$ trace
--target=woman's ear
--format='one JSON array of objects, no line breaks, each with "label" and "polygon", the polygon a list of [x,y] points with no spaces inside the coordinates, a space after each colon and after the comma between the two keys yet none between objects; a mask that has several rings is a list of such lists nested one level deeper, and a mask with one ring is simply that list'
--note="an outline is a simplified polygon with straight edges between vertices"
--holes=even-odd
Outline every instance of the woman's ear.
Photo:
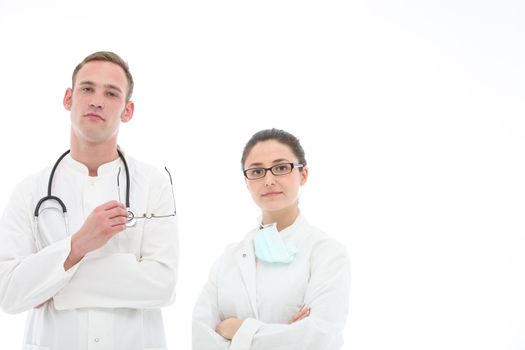
[{"label": "woman's ear", "polygon": [[304,169],[303,167],[301,172],[300,170],[300,178],[301,176],[300,184],[301,186],[305,184],[307,180],[308,176],[308,167],[304,167]]}]

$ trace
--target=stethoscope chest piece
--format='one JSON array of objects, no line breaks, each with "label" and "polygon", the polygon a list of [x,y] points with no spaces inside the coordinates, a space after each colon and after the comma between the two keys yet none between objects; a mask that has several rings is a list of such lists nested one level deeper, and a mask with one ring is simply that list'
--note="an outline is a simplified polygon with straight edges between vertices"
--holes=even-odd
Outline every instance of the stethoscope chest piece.
[{"label": "stethoscope chest piece", "polygon": [[135,214],[128,208],[127,211],[127,218],[126,227],[131,227],[135,226],[136,222]]}]

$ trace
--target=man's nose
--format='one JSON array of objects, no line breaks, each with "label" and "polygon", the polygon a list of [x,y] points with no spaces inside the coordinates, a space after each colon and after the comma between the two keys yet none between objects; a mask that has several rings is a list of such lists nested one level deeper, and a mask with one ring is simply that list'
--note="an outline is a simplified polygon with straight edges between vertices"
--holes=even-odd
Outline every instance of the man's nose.
[{"label": "man's nose", "polygon": [[103,98],[103,97],[98,94],[94,94],[91,98],[89,106],[93,108],[101,109],[104,107]]}]

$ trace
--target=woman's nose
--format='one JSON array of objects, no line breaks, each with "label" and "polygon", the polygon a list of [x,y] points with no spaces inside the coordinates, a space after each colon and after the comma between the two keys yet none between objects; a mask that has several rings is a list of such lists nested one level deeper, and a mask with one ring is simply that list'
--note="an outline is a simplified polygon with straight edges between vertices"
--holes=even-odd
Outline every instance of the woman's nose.
[{"label": "woman's nose", "polygon": [[269,170],[267,170],[265,176],[264,175],[264,180],[265,186],[270,186],[274,184],[275,184],[275,175]]}]

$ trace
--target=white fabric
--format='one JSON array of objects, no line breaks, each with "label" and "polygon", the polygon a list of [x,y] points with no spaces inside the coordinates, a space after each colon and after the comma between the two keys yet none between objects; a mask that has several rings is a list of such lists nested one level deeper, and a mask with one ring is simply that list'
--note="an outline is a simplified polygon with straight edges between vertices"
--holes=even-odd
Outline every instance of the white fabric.
[{"label": "white fabric", "polygon": [[[296,257],[290,264],[270,264],[257,260],[254,255],[253,240],[254,230],[240,243],[229,247],[223,255],[212,267],[208,281],[198,299],[193,312],[193,350],[229,349],[234,350],[332,350],[341,349],[343,342],[341,333],[347,319],[349,300],[350,270],[347,252],[343,246],[316,228],[309,225],[301,214],[293,225],[280,232],[286,242],[293,241],[298,250]],[[215,332],[215,328],[221,321],[232,316],[245,321],[230,343]],[[290,324],[292,317],[305,304],[312,308],[310,316],[300,321]]]},{"label": "white fabric", "polygon": [[[64,271],[63,264],[70,251],[70,236],[77,231],[94,208],[110,200],[119,200],[116,178],[120,166],[120,199],[125,202],[126,183],[124,167],[120,158],[99,167],[97,177],[88,177],[88,169],[69,155],[62,160],[55,174],[52,193],[63,200],[68,210],[68,236],[61,212],[52,208],[57,206],[55,201],[47,201],[43,204],[37,228],[51,243],[40,250],[37,249],[36,228],[33,215],[36,204],[46,194],[50,168],[30,177],[17,186],[0,222],[0,306],[8,313],[28,312],[23,349],[76,350],[110,349],[115,350],[166,349],[164,330],[160,308],[173,302],[178,263],[177,220],[173,217],[137,221],[137,225],[116,235],[101,248],[88,254],[70,270]],[[168,214],[174,211],[169,176],[150,166],[127,157],[130,173],[130,205],[137,215],[144,213]]]}]

